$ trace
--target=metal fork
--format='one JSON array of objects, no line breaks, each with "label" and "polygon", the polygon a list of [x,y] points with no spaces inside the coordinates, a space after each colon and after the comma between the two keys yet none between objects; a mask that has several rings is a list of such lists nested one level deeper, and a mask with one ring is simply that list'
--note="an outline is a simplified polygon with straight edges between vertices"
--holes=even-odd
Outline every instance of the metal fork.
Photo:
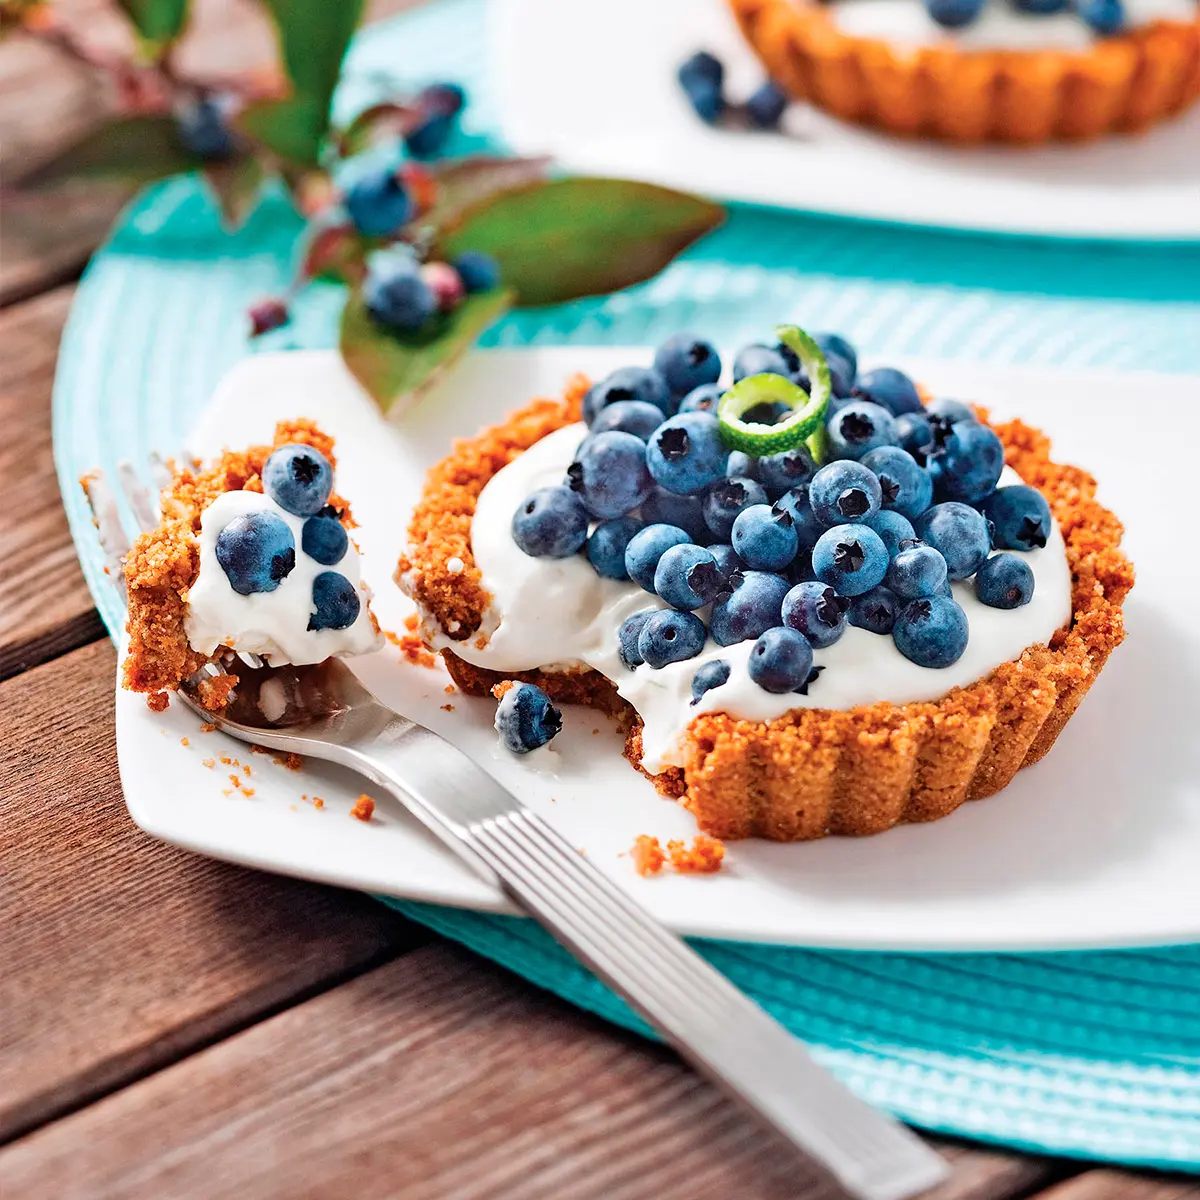
[{"label": "metal fork", "polygon": [[[334,762],[353,768],[393,796],[477,872],[507,894],[626,1001],[690,1063],[765,1124],[820,1165],[807,1164],[827,1186],[865,1200],[904,1200],[946,1178],[946,1163],[910,1131],[857,1098],[813,1061],[803,1045],[675,935],[670,933],[544,821],[459,750],[429,730],[382,705],[339,660],[329,660],[317,666],[268,668],[257,662],[237,671],[239,681],[227,710],[213,715],[199,704],[197,676],[180,688],[180,698],[235,739]],[[118,566],[129,546],[106,481],[98,474],[85,483],[114,581],[122,579]],[[117,475],[131,509],[144,529],[155,525],[157,506],[132,469],[123,464]],[[161,482],[162,464],[151,465]]]}]

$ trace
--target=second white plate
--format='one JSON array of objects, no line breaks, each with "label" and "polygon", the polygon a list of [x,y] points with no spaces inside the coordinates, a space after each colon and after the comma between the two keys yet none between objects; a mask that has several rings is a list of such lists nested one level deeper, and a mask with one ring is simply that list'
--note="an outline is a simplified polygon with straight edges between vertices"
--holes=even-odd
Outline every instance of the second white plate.
[{"label": "second white plate", "polygon": [[1085,145],[962,148],[891,138],[795,105],[789,112],[787,135],[728,131],[706,127],[690,111],[675,81],[675,69],[691,52],[706,47],[726,61],[731,95],[746,95],[763,77],[763,69],[745,44],[722,0],[613,0],[600,4],[565,4],[558,0],[499,0],[490,7],[492,45],[505,137],[521,153],[551,153],[565,166],[583,172],[634,177],[727,199],[839,215],[953,229],[1080,238],[1178,241],[1200,239],[1200,110],[1136,136],[1114,137]]},{"label": "second white plate", "polygon": [[[461,747],[544,815],[665,922],[686,934],[787,944],[915,950],[1026,950],[1200,941],[1200,744],[1194,734],[1200,688],[1200,637],[1193,600],[1200,592],[1200,560],[1193,535],[1194,447],[1200,439],[1200,379],[987,368],[929,361],[902,363],[939,394],[958,394],[991,405],[998,416],[1021,415],[1050,432],[1061,460],[1084,465],[1102,480],[1101,497],[1127,522],[1127,547],[1139,574],[1126,611],[1129,634],[1049,756],[996,797],[966,806],[947,819],[866,839],[830,839],[808,844],[731,843],[725,869],[716,876],[638,878],[624,853],[638,834],[690,838],[695,821],[627,765],[613,726],[587,710],[568,710],[556,775],[542,774],[496,746],[492,702],[447,693],[445,672],[407,664],[393,645],[356,662],[361,677],[385,701]],[[201,733],[193,716],[177,704],[159,716],[138,697],[117,690],[117,745],[127,805],[137,824],[161,838],[216,857],[374,892],[481,909],[502,910],[503,901],[384,796],[370,825],[347,815],[365,784],[350,773],[311,762],[295,773],[217,733]],[[338,438],[339,488],[353,503],[377,613],[384,628],[400,632],[411,606],[390,580],[427,466],[444,456],[452,438],[473,432],[535,395],[556,395],[574,370],[598,375],[624,362],[649,362],[649,350],[574,347],[475,353],[397,427],[386,425],[331,351],[265,355],[241,362],[222,385],[189,442],[197,454],[268,439],[277,418],[312,416]]]}]

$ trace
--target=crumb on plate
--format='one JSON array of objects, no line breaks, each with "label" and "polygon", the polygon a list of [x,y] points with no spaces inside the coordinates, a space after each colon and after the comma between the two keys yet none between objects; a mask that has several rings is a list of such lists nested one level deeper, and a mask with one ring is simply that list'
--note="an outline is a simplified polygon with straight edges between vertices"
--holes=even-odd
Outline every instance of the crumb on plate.
[{"label": "crumb on plate", "polygon": [[375,808],[375,801],[368,795],[364,793],[358,797],[349,814],[362,822],[368,822],[372,819]]}]

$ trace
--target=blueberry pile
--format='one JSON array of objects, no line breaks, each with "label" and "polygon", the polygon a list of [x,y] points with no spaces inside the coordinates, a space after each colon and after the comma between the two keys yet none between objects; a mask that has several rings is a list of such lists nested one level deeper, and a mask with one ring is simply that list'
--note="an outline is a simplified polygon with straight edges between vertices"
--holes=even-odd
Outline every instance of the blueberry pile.
[{"label": "blueberry pile", "polygon": [[[1074,13],[1088,25],[1098,37],[1111,36],[1122,31],[1126,25],[1126,15],[1122,0],[1008,0],[1014,10],[1035,17],[1063,13]],[[959,28],[969,25],[979,18],[989,0],[925,0],[927,10],[932,19],[945,28]]]},{"label": "blueberry pile", "polygon": [[789,102],[788,96],[778,84],[768,78],[740,105],[731,104],[725,94],[725,68],[720,59],[706,51],[698,51],[678,67],[677,79],[693,111],[707,124],[716,124],[726,119],[762,130],[776,130]]},{"label": "blueberry pile", "polygon": [[[917,665],[938,669],[958,661],[967,646],[968,620],[951,592],[951,581],[971,579],[980,602],[1004,610],[1029,603],[1035,583],[1027,562],[1012,553],[1045,546],[1051,527],[1050,509],[1039,491],[1023,485],[996,488],[1005,460],[999,437],[959,401],[936,400],[924,406],[912,381],[891,367],[858,373],[855,348],[837,335],[817,334],[833,385],[822,438],[767,455],[729,450],[719,414],[721,361],[712,344],[689,335],[674,336],[658,347],[652,368],[622,367],[591,387],[582,406],[589,429],[562,483],[532,492],[513,515],[512,536],[523,553],[556,559],[583,553],[599,576],[633,581],[671,607],[642,609],[625,620],[618,634],[620,659],[629,667],[657,667],[698,656],[710,638],[721,647],[752,639],[750,676],[771,693],[802,691],[815,681],[811,651],[833,645],[850,625],[892,638],[898,650]],[[782,374],[803,389],[809,384],[786,345],[745,347],[733,362],[734,380]],[[718,660],[697,671],[693,698],[728,680],[728,665]],[[778,413],[757,414],[765,435]]]},{"label": "blueberry pile", "polygon": [[400,333],[416,333],[429,325],[437,315],[451,312],[462,303],[466,295],[495,289],[500,283],[499,269],[494,259],[478,251],[465,251],[451,263],[435,261],[421,262],[411,247],[399,244],[374,253],[368,261],[363,296],[367,310],[375,321],[387,328]]},{"label": "blueberry pile", "polygon": [[[308,445],[290,444],[278,448],[266,461],[262,474],[263,491],[284,511],[305,519],[301,528],[300,551],[323,567],[335,567],[347,553],[349,540],[337,510],[328,503],[333,483],[332,466],[322,454]],[[270,512],[258,511],[233,518],[220,530],[215,547],[216,557],[234,591],[245,596],[275,591],[296,567],[296,547],[291,528],[281,517]],[[317,574],[312,585],[312,607],[308,630],[346,629],[358,619],[361,603],[357,589],[342,573],[327,569]]]}]

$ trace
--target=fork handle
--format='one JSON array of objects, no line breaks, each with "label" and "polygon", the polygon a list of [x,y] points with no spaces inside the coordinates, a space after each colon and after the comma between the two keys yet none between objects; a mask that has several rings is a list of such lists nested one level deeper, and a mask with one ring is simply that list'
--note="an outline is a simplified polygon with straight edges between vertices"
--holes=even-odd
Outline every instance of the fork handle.
[{"label": "fork handle", "polygon": [[526,808],[472,760],[429,730],[400,718],[369,744],[350,747],[353,765],[392,793],[474,868],[501,888],[620,995],[696,1068],[783,1137],[823,1165],[849,1194],[869,1200],[902,1200],[941,1181],[947,1172],[944,1161],[906,1128],[858,1099],[811,1058],[802,1044],[680,939],[660,924],[535,813]]}]

